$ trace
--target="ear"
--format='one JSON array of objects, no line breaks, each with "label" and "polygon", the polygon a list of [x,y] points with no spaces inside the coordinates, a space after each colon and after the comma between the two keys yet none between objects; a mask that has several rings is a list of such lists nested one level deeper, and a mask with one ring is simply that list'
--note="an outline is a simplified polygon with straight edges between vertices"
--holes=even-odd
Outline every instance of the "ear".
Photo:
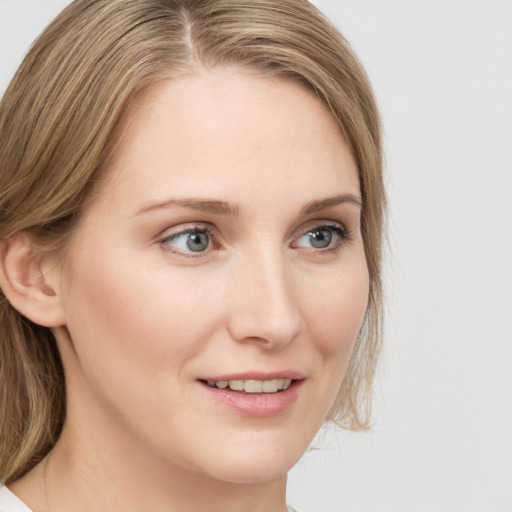
[{"label": "ear", "polygon": [[47,259],[34,255],[33,247],[30,235],[24,232],[19,232],[0,242],[0,286],[7,299],[17,311],[36,324],[47,327],[58,327],[65,324],[65,315],[61,305],[61,299],[54,283],[58,282],[56,264],[50,265]]}]

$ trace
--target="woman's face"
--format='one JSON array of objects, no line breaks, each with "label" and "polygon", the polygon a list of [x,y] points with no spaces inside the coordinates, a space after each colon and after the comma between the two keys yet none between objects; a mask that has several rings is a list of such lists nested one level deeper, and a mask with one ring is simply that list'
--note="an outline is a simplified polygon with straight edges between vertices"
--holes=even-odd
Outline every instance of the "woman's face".
[{"label": "woman's face", "polygon": [[282,476],[298,460],[323,422],[339,390],[367,306],[369,281],[360,229],[360,190],[355,161],[334,119],[315,95],[293,81],[264,78],[235,70],[219,69],[161,83],[139,98],[133,106],[111,167],[84,213],[69,247],[68,263],[61,275],[61,291],[67,326],[57,334],[67,374],[69,422],[96,439],[108,438],[121,446],[129,441],[131,452],[151,453],[169,465],[232,482],[262,482]]}]

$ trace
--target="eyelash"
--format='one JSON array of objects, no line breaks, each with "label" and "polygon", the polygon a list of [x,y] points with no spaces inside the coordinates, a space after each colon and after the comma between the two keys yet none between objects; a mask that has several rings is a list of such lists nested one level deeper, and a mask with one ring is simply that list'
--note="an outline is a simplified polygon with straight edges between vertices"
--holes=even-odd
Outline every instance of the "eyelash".
[{"label": "eyelash", "polygon": [[[215,248],[215,234],[213,230],[206,225],[199,224],[188,227],[170,235],[166,236],[159,241],[164,250],[174,253],[187,258],[199,258],[204,256],[204,254],[210,252],[211,248]],[[327,230],[334,233],[338,240],[333,242],[332,246],[324,248],[310,248],[312,253],[322,255],[333,254],[337,252],[344,246],[352,241],[352,232],[340,224],[326,223],[316,223],[305,229],[301,235],[295,239],[291,246],[300,247],[294,244],[303,237],[322,230]],[[188,252],[177,250],[172,248],[169,242],[178,239],[179,237],[188,234],[208,235],[208,244],[204,251],[188,251]]]},{"label": "eyelash", "polygon": [[333,236],[333,243],[327,247],[318,249],[312,248],[311,252],[313,252],[322,255],[337,253],[344,246],[353,240],[352,233],[345,227],[339,224],[325,223],[327,224],[316,224],[305,230],[305,231],[292,245],[292,246],[303,237],[319,231],[326,230],[334,233],[339,240],[335,241]]},{"label": "eyelash", "polygon": [[[215,236],[212,230],[208,226],[202,225],[193,225],[163,238],[159,242],[162,247],[167,251],[189,258],[198,258],[204,255],[204,253],[209,252],[210,246],[214,245],[213,242]],[[203,234],[208,236],[209,242],[205,251],[199,251],[195,253],[193,251],[185,252],[171,248],[169,242],[178,239],[176,238],[188,234]]]}]

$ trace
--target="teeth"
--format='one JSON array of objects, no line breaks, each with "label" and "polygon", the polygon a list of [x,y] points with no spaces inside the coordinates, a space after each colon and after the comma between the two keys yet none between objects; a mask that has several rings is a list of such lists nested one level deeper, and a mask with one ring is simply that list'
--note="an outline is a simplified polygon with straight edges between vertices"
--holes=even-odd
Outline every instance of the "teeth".
[{"label": "teeth", "polygon": [[283,379],[283,381],[282,386],[277,389],[281,390],[285,390],[287,389],[291,386],[292,382],[292,379]]},{"label": "teeth", "polygon": [[263,389],[263,381],[253,380],[245,380],[244,383],[244,389],[246,393],[262,393]]},{"label": "teeth", "polygon": [[229,384],[230,389],[234,390],[241,391],[244,389],[244,381],[242,380],[231,380],[230,379]]},{"label": "teeth", "polygon": [[266,393],[273,393],[277,392],[278,388],[278,384],[277,379],[275,380],[271,380],[263,381],[262,386],[262,391]]},{"label": "teeth", "polygon": [[248,380],[210,381],[209,379],[207,382],[209,386],[221,389],[225,389],[229,387],[231,390],[240,391],[244,391],[247,393],[274,393],[281,390],[285,390],[289,388],[292,382],[292,379],[283,379],[263,380],[265,381],[248,379]]}]

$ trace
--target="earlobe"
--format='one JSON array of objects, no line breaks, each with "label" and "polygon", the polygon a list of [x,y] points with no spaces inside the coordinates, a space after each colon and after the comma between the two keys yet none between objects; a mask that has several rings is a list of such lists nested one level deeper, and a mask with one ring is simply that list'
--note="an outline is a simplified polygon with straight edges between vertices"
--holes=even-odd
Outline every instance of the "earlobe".
[{"label": "earlobe", "polygon": [[65,325],[65,315],[61,305],[61,298],[52,279],[52,272],[44,271],[43,264],[43,258],[34,255],[33,248],[29,233],[19,232],[0,242],[0,286],[7,299],[16,310],[36,324],[51,328]]}]

